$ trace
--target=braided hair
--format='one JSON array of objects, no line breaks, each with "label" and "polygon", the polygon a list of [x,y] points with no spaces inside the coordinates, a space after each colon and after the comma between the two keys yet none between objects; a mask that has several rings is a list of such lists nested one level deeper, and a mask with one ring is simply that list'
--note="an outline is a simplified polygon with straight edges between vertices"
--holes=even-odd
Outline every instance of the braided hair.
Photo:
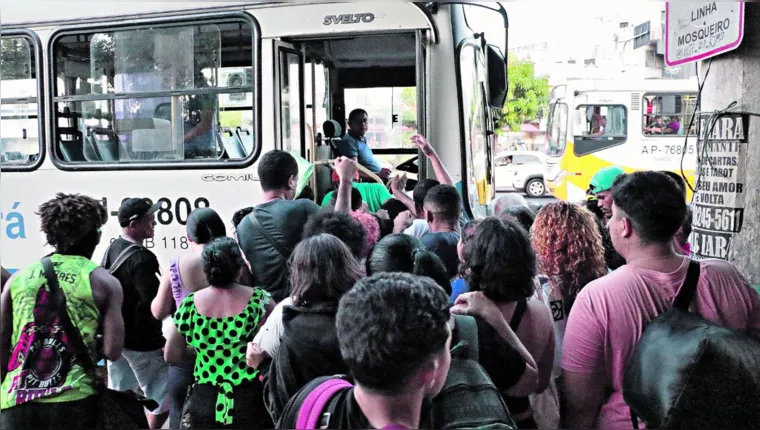
[{"label": "braided hair", "polygon": [[52,246],[60,253],[69,254],[92,253],[100,240],[100,228],[107,220],[107,212],[104,206],[97,200],[91,197],[78,194],[70,194],[58,193],[56,197],[40,205],[37,214],[40,218],[42,232],[46,235],[47,243]]}]

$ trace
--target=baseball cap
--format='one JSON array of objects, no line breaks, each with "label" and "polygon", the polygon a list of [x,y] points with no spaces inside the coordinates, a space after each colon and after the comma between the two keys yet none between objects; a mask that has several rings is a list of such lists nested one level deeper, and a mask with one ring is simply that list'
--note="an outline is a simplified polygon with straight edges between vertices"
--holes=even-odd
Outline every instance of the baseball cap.
[{"label": "baseball cap", "polygon": [[152,214],[159,210],[161,203],[151,204],[151,201],[146,198],[130,198],[121,203],[118,213],[118,220],[121,226],[123,227],[127,225],[132,221],[136,220],[144,216]]},{"label": "baseball cap", "polygon": [[612,167],[607,167],[600,170],[592,177],[590,184],[589,193],[597,194],[598,193],[610,190],[618,177],[625,174],[624,170],[617,166],[610,166]]}]

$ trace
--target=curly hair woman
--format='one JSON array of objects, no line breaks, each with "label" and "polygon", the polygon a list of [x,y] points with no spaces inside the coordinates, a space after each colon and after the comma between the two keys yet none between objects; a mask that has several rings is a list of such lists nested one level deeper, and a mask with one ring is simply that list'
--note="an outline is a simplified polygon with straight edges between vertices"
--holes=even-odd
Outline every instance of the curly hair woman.
[{"label": "curly hair woman", "polygon": [[542,274],[539,278],[541,286],[536,295],[545,302],[552,312],[556,345],[552,377],[555,381],[561,374],[562,345],[569,312],[576,297],[582,288],[590,282],[605,275],[607,271],[603,241],[594,215],[587,209],[565,202],[557,202],[545,206],[537,216],[533,225],[532,244],[538,258],[538,265]]},{"label": "curly hair woman", "polygon": [[539,270],[547,279],[552,291],[556,292],[553,296],[560,297],[564,304],[563,310],[568,313],[576,296],[585,285],[607,273],[607,269],[601,235],[598,231],[594,217],[588,210],[566,202],[557,202],[545,206],[538,215],[533,226],[532,245],[538,257]]}]

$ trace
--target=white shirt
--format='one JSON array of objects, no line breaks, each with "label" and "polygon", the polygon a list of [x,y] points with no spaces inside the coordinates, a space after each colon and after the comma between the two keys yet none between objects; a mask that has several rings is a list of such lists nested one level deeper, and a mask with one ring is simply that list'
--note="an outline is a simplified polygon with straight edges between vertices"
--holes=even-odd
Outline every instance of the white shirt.
[{"label": "white shirt", "polygon": [[270,357],[274,357],[278,351],[281,337],[284,331],[283,320],[283,307],[292,305],[292,299],[289,297],[276,305],[272,312],[267,319],[265,323],[254,337],[253,343],[258,344],[260,348],[268,353]]},{"label": "white shirt", "polygon": [[427,221],[422,219],[417,219],[413,221],[411,226],[404,231],[405,234],[412,236],[420,240],[424,235],[430,231],[429,225]]}]

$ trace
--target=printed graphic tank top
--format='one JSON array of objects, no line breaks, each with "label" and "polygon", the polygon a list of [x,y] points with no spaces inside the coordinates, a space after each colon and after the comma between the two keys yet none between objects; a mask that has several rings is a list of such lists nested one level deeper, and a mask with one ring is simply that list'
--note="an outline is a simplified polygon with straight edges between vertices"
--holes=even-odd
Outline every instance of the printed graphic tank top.
[{"label": "printed graphic tank top", "polygon": [[[55,403],[80,400],[96,393],[93,382],[76,359],[67,333],[62,329],[60,317],[52,302],[41,262],[37,262],[24,268],[7,288],[11,289],[13,316],[12,348],[6,377],[0,389],[0,409],[6,409],[29,402]],[[60,287],[65,297],[69,316],[74,326],[78,328],[93,359],[97,363],[95,338],[99,319],[99,312],[93,300],[89,274],[99,266],[87,258],[54,254],[52,258]]]}]

